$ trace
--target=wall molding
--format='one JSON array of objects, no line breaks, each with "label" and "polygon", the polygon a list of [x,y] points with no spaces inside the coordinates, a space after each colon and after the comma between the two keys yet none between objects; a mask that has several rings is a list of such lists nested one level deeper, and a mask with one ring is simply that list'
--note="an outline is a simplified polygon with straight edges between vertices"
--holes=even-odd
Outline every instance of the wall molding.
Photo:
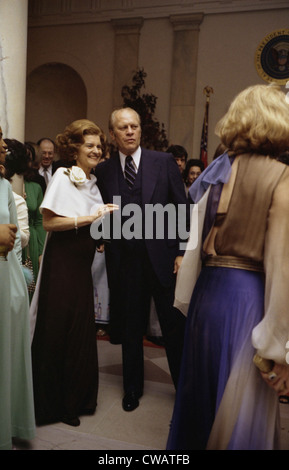
[{"label": "wall molding", "polygon": [[29,10],[28,23],[29,27],[70,24],[94,23],[107,22],[118,19],[134,17],[141,17],[145,19],[165,18],[174,15],[185,15],[199,13],[212,14],[266,10],[275,9],[288,9],[288,0],[29,0]]}]

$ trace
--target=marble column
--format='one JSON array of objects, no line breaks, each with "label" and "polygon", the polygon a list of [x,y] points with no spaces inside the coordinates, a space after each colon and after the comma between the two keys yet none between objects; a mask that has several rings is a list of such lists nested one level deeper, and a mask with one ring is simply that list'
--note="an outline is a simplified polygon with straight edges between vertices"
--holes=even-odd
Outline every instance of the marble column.
[{"label": "marble column", "polygon": [[[28,0],[0,0],[0,122],[3,132],[4,138],[15,138],[23,142],[24,138],[25,124],[25,106],[26,72],[27,40],[28,6]],[[13,180],[13,188],[17,193],[22,194],[22,178],[15,177]]]},{"label": "marble column", "polygon": [[174,32],[174,38],[172,66],[171,94],[170,111],[169,139],[171,144],[176,144],[183,145],[187,150],[190,158],[197,157],[192,155],[193,143],[193,134],[195,107],[195,98],[198,55],[198,42],[200,25],[204,16],[201,12],[200,14],[184,15],[179,15],[171,16],[170,19]]},{"label": "marble column", "polygon": [[140,30],[141,30],[143,23],[143,18],[128,18],[126,19],[111,20],[115,31],[114,68],[113,99],[113,107],[121,106],[123,102],[121,95],[122,86],[132,84],[131,80],[138,67]]}]

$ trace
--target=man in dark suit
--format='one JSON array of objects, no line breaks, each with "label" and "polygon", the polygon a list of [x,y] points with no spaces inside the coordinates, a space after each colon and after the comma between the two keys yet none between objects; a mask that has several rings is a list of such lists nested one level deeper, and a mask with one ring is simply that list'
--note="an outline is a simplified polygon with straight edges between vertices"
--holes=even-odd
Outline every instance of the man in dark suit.
[{"label": "man in dark suit", "polygon": [[[139,399],[142,395],[144,382],[143,337],[146,330],[151,295],[153,296],[165,344],[170,371],[175,387],[177,386],[182,351],[185,319],[179,311],[173,308],[174,293],[176,272],[182,260],[176,220],[179,206],[187,210],[187,201],[180,172],[173,156],[167,153],[148,150],[140,147],[141,133],[141,126],[139,114],[129,108],[122,108],[113,112],[110,119],[110,134],[119,151],[110,158],[97,166],[95,172],[104,203],[115,202],[121,206],[114,217],[114,228],[119,224],[122,230],[121,236],[113,234],[105,247],[110,295],[110,339],[113,344],[122,343],[124,397],[123,402],[123,409],[130,412],[139,405]],[[155,222],[161,223],[157,229],[146,219],[150,209],[159,205]],[[168,203],[176,213],[176,219],[171,212],[167,218],[163,210]],[[126,167],[127,156],[131,156],[130,169]],[[173,238],[169,233],[174,228],[176,229]],[[116,217],[120,218],[116,224]]]}]

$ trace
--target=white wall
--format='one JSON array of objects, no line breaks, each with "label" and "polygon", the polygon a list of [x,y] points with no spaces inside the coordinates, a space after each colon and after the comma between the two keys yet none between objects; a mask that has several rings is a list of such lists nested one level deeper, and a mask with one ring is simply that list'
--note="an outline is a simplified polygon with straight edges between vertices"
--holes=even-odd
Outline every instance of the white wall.
[{"label": "white wall", "polygon": [[[28,45],[27,66],[28,80],[33,71],[41,65],[49,63],[61,63],[73,68],[82,79],[87,91],[87,118],[94,121],[106,130],[107,126],[108,116],[112,106],[114,43],[113,29],[110,23],[98,23],[100,24],[53,26],[30,28],[28,32]],[[50,118],[50,138],[62,131],[67,124],[67,115],[63,110],[63,122],[60,130],[60,123],[62,112],[60,106],[56,111],[58,115],[58,121],[54,121],[54,114],[51,109],[43,109],[39,111],[39,117],[35,117],[33,123],[26,122],[26,140],[36,140],[36,136],[41,136],[46,133],[44,126]],[[27,96],[26,111],[26,119],[29,119],[28,109],[30,105],[31,90]],[[42,113],[49,113],[44,122],[41,118]],[[77,100],[78,96],[72,95],[70,100]],[[76,118],[72,115],[71,120]]]},{"label": "white wall", "polygon": [[210,100],[209,121],[209,157],[213,156],[218,140],[214,133],[214,129],[217,122],[225,113],[230,102],[240,91],[248,86],[264,82],[257,73],[254,61],[256,49],[262,40],[271,32],[281,28],[288,28],[289,14],[289,10],[265,11],[205,16],[200,32],[199,45],[199,58],[197,78],[196,107],[193,154],[198,158],[203,116],[204,114],[205,98],[203,94],[203,89],[207,84],[215,90]]},{"label": "white wall", "polygon": [[171,78],[173,35],[172,27],[168,18],[164,19],[148,20],[144,23],[141,33],[139,59],[139,66],[144,68],[147,74],[146,83],[146,92],[151,93],[157,97],[157,103],[155,116],[160,122],[165,124],[165,128],[168,135],[169,124],[170,102]]},{"label": "white wall", "polygon": [[[190,157],[198,158],[205,102],[204,87],[208,85],[214,88],[214,93],[211,97],[209,120],[209,161],[219,141],[213,131],[218,120],[225,112],[232,98],[240,91],[249,85],[259,83],[265,83],[256,72],[254,61],[255,50],[264,37],[276,29],[288,27],[289,7],[285,9],[267,10],[234,13],[206,14],[200,27],[198,65],[197,70],[196,110],[194,123],[179,123],[179,125],[191,126],[194,138],[193,148],[187,149]],[[61,62],[75,69],[82,79],[86,87],[88,96],[87,109],[88,118],[93,120],[107,131],[107,120],[112,107],[114,61],[114,29],[109,21],[103,22],[52,26],[30,27],[28,37],[28,59],[27,64],[28,74],[40,65],[51,62]],[[167,133],[169,128],[171,75],[173,42],[173,28],[168,17],[146,18],[140,33],[139,66],[144,68],[147,75],[145,92],[158,96],[156,115],[159,121],[164,123]],[[38,118],[33,123],[29,122],[27,129],[33,129],[33,135],[26,135],[26,140],[35,139],[35,135],[43,135],[42,123]],[[63,129],[54,129],[56,134]],[[53,124],[53,115],[50,120]],[[183,142],[171,142],[181,144]],[[61,113],[60,109],[56,112]]]}]

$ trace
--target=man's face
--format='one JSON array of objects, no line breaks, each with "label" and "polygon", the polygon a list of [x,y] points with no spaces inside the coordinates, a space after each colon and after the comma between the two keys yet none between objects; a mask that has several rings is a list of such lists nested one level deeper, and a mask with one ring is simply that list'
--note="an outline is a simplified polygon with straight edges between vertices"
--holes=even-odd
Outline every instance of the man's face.
[{"label": "man's face", "polygon": [[54,147],[53,143],[47,140],[45,140],[40,143],[39,148],[41,163],[41,165],[45,168],[49,168],[49,167],[54,159]]},{"label": "man's face", "polygon": [[182,157],[174,157],[177,164],[181,173],[183,173],[184,170],[186,165],[186,157],[184,156],[180,156]]},{"label": "man's face", "polygon": [[7,147],[3,139],[3,136],[2,129],[0,126],[0,164],[3,165],[4,165],[5,162],[6,152]]},{"label": "man's face", "polygon": [[113,130],[110,131],[111,138],[117,146],[120,151],[126,155],[130,155],[136,151],[140,144],[141,136],[141,128],[138,115],[134,112],[130,110],[125,109],[117,111],[115,115]]}]

